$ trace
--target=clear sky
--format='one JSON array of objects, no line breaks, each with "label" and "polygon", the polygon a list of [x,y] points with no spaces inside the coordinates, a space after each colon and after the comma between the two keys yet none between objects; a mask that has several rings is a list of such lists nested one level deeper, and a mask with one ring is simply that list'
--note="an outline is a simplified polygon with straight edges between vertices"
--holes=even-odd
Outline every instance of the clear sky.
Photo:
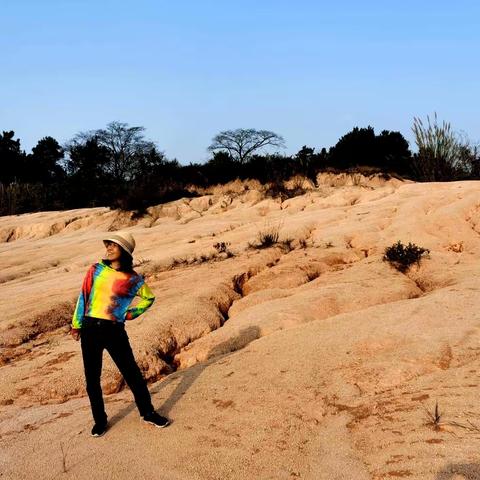
[{"label": "clear sky", "polygon": [[480,141],[480,1],[409,0],[394,1],[220,0],[114,0],[0,0],[0,130],[14,130],[28,152],[42,136],[51,135],[62,144],[80,131],[102,128],[113,119],[146,128],[146,138],[155,141],[168,158],[176,158],[183,164],[206,161],[211,138],[221,130],[240,128],[268,129],[284,136],[287,146],[284,153],[295,153],[305,144],[316,148],[329,147],[355,126],[373,126],[378,133],[384,129],[400,131],[412,144],[411,126],[415,115],[423,118],[436,111],[440,119],[450,121],[454,129],[465,132],[473,142]]}]

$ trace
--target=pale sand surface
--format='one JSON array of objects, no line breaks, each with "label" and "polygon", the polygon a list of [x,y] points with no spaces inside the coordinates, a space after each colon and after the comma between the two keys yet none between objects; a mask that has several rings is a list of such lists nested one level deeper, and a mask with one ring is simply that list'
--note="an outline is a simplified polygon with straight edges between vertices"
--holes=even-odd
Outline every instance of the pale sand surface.
[{"label": "pale sand surface", "polygon": [[[480,479],[480,308],[480,182],[417,184],[403,181],[323,174],[318,177],[319,186],[304,195],[283,201],[266,199],[255,181],[245,191],[241,181],[211,189],[203,196],[151,208],[140,220],[103,208],[41,213],[0,218],[0,373],[0,478],[5,479],[294,479]],[[155,407],[174,422],[164,430],[141,423],[130,391],[105,352],[102,382],[111,427],[103,438],[92,438],[90,406],[85,393],[80,345],[67,334],[72,309],[87,267],[103,256],[102,235],[117,228],[131,230],[137,241],[136,259],[158,299],[146,314],[126,326],[135,355],[149,383]],[[403,275],[381,259],[385,248],[399,240],[431,249],[429,257]],[[293,251],[276,247],[263,250],[249,249],[259,230],[280,224],[280,239],[292,238]],[[168,268],[174,258],[190,259],[215,252],[215,242],[228,242],[234,257]],[[437,400],[441,415],[439,429],[429,425],[427,411],[433,412]]]}]

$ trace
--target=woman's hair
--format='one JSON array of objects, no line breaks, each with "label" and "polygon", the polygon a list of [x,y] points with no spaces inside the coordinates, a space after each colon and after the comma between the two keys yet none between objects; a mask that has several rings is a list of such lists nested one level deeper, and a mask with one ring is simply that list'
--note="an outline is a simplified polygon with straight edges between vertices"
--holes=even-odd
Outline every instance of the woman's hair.
[{"label": "woman's hair", "polygon": [[[117,270],[123,272],[130,273],[134,273],[133,266],[133,257],[127,252],[119,245],[121,253],[119,260],[120,266],[121,267]],[[102,259],[103,263],[110,266],[111,262],[110,260],[106,259]]]}]

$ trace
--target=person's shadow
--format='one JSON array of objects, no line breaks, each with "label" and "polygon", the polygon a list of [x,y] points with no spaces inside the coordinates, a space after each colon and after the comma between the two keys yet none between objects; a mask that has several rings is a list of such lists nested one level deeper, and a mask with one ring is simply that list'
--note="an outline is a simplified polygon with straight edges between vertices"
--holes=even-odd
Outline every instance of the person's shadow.
[{"label": "person's shadow", "polygon": [[463,476],[464,479],[469,480],[480,480],[480,463],[452,463],[447,465],[441,470],[437,474],[434,480],[449,480],[453,479],[457,475]]},{"label": "person's shadow", "polygon": [[[156,410],[166,417],[173,407],[182,397],[200,375],[204,369],[221,358],[226,357],[245,347],[253,341],[260,337],[260,329],[256,326],[250,326],[241,330],[235,337],[217,345],[209,352],[210,358],[203,362],[201,362],[183,370],[177,371],[169,375],[152,388],[148,388],[152,396],[158,393],[169,386],[172,382],[176,382],[179,376],[180,380],[168,398],[161,407]],[[108,420],[111,426],[123,418],[132,411],[136,409],[136,405],[132,398],[132,403],[120,410]]]}]

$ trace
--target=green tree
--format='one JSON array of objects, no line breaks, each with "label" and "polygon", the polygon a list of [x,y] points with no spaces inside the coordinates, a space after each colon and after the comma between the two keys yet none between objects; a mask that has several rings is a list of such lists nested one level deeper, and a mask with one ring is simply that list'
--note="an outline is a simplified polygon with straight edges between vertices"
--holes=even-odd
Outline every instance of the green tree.
[{"label": "green tree", "polygon": [[14,131],[4,131],[0,136],[0,182],[6,184],[16,181],[20,182],[23,181],[27,172],[25,168],[25,152],[21,151],[20,140],[14,140],[15,135]]},{"label": "green tree", "polygon": [[329,154],[329,161],[335,168],[344,169],[355,166],[366,165],[370,165],[374,162],[375,156],[375,135],[373,127],[369,126],[366,128],[360,128],[356,127],[351,131],[341,137],[335,146],[330,149]]},{"label": "green tree", "polygon": [[107,172],[106,166],[110,160],[109,152],[107,148],[99,144],[96,138],[92,138],[83,143],[70,144],[66,147],[68,154],[68,158],[66,162],[66,169],[68,174],[65,204],[70,208],[76,208],[88,206],[97,206],[106,205],[111,197],[115,194],[112,177]]},{"label": "green tree", "polygon": [[330,149],[328,156],[328,162],[331,166],[342,169],[363,166],[375,167],[383,171],[394,171],[398,173],[404,173],[408,170],[408,166],[411,159],[411,154],[406,139],[398,132],[392,132],[387,130],[383,130],[380,135],[375,135],[373,127],[369,126],[366,128],[360,128],[356,127],[345,135],[341,137],[335,146]]},{"label": "green tree", "polygon": [[99,144],[97,138],[92,138],[83,143],[75,143],[67,146],[68,158],[66,166],[69,176],[75,177],[75,176],[93,180],[105,179],[107,177],[106,172],[106,166],[109,161],[109,150]]},{"label": "green tree", "polygon": [[380,135],[377,135],[375,140],[376,144],[376,165],[383,170],[392,171],[401,174],[411,174],[411,163],[412,155],[407,141],[399,131],[393,131],[383,130]]},{"label": "green tree", "polygon": [[47,136],[38,141],[37,145],[32,149],[32,153],[27,156],[27,173],[29,181],[34,182],[40,182],[46,184],[61,181],[65,175],[65,172],[60,164],[64,158],[64,150],[54,138]]},{"label": "green tree", "polygon": [[305,144],[297,153],[295,156],[295,160],[296,160],[299,172],[305,175],[308,175],[312,163],[314,158],[314,148],[308,147]]},{"label": "green tree", "polygon": [[205,176],[208,180],[209,184],[222,183],[226,183],[229,181],[233,180],[240,175],[241,165],[236,161],[225,151],[216,151],[210,160],[202,166],[202,170]]}]

